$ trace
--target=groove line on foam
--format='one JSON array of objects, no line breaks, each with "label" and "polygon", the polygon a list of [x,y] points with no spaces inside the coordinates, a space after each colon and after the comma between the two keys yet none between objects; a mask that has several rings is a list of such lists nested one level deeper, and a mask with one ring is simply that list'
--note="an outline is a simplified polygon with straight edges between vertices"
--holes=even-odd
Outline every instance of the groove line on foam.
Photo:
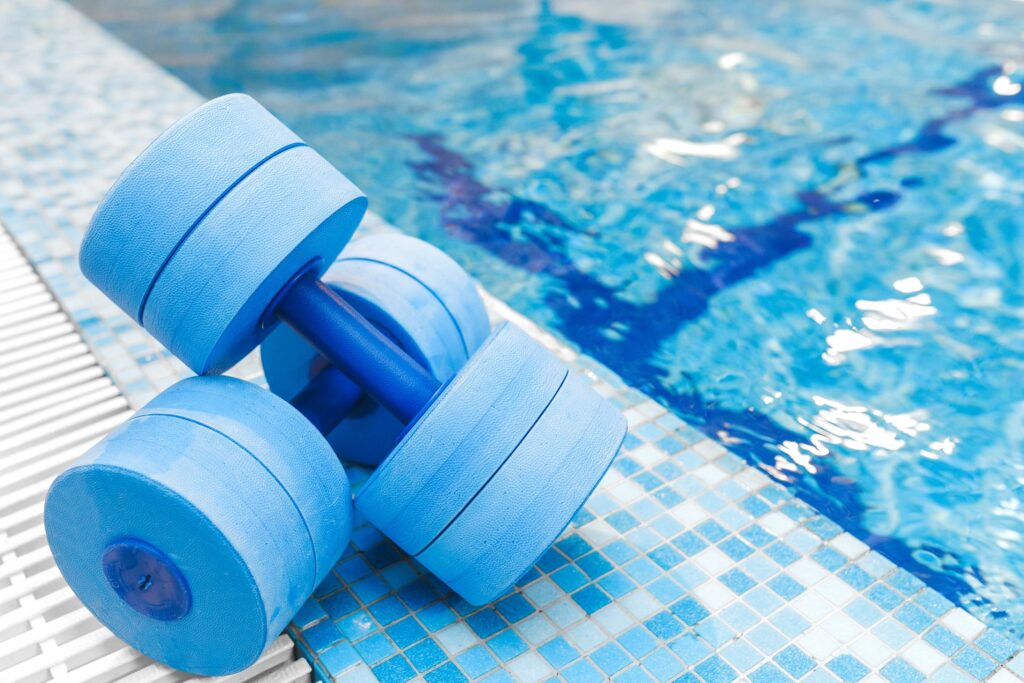
[{"label": "groove line on foam", "polygon": [[515,453],[522,443],[529,435],[544,416],[555,399],[560,393],[570,372],[566,371],[556,389],[536,418],[515,445],[479,488],[462,507],[434,537],[426,546],[415,555],[415,558],[427,551],[459,518],[494,478],[505,464]]},{"label": "groove line on foam", "polygon": [[410,278],[422,286],[434,299],[443,309],[455,328],[457,330],[462,348],[468,359],[472,354],[466,341],[464,333],[455,315],[448,307],[440,296],[428,285],[411,273],[404,269],[382,261],[365,257],[359,257],[345,258],[344,256],[336,262],[359,262],[372,263],[390,268]]},{"label": "groove line on foam", "polygon": [[[129,420],[141,417],[160,416],[177,419],[189,422],[214,433],[228,440],[250,456],[263,470],[267,472],[278,486],[284,493],[301,521],[310,543],[314,560],[314,566],[313,577],[318,576],[319,566],[319,561],[316,555],[316,544],[308,524],[300,508],[289,491],[273,472],[271,469],[242,444],[220,431],[199,421],[177,414],[158,411],[134,414]],[[307,592],[312,593],[316,586],[311,586]]]},{"label": "groove line on foam", "polygon": [[173,247],[168,255],[158,269],[143,296],[135,319],[139,324],[143,324],[144,312],[150,296],[165,269],[195,230],[200,226],[205,219],[219,204],[226,197],[240,184],[254,172],[274,158],[294,148],[307,147],[306,143],[296,142],[283,147],[263,158],[246,171],[223,191],[200,215]]}]

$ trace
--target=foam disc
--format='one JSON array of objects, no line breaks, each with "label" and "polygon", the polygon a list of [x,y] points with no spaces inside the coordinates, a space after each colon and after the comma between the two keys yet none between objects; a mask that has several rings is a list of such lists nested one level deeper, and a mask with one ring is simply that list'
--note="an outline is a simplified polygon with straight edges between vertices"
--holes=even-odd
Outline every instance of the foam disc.
[{"label": "foam disc", "polygon": [[[447,381],[479,346],[487,335],[489,324],[483,303],[472,279],[447,255],[424,241],[401,235],[378,235],[358,239],[348,245],[324,276],[324,280],[360,312],[441,382]],[[341,458],[375,466],[390,452],[405,425],[365,395],[345,419],[327,437]],[[300,335],[280,324],[261,345],[261,358],[270,389],[289,401],[296,396],[326,361]]]},{"label": "foam disc", "polygon": [[414,555],[429,545],[452,521],[493,476],[529,432],[558,391],[566,375],[566,368],[538,343],[516,327],[506,323],[496,328],[480,349],[411,426],[396,447],[361,489],[356,504],[369,520],[407,552]]},{"label": "foam disc", "polygon": [[249,452],[279,483],[302,518],[312,546],[315,569],[314,586],[320,583],[343,552],[351,531],[351,489],[344,468],[326,446],[323,436],[291,405],[277,396],[249,382],[227,377],[194,377],[179,382],[161,393],[135,415],[173,415],[206,425],[247,448]]},{"label": "foam disc", "polygon": [[627,423],[621,413],[599,395],[581,378],[570,372],[548,408],[503,465],[436,540],[416,556],[422,564],[472,605],[485,604],[501,596],[532,566],[565,529],[606,472],[625,437]]},{"label": "foam disc", "polygon": [[[170,390],[161,407],[159,398],[98,443],[53,482],[45,504],[45,530],[58,567],[80,600],[113,632],[138,650],[172,667],[204,675],[232,674],[251,664],[288,623],[318,583],[317,560],[330,564],[338,558],[317,557],[308,526],[295,502],[303,493],[281,485],[291,474],[285,469],[270,470],[266,448],[295,434],[274,435],[275,426],[263,424],[264,442],[237,431],[233,438],[198,417],[172,413],[179,397],[196,398],[200,387],[214,395],[236,379],[196,378],[184,381],[188,394]],[[326,442],[303,441],[319,451],[320,459],[334,459]],[[232,410],[225,400],[221,428],[231,419]],[[347,506],[335,512],[348,517]],[[262,391],[275,404],[281,401]]]},{"label": "foam disc", "polygon": [[366,200],[362,193],[327,161],[308,147],[296,147],[276,155],[239,182],[206,216],[174,254],[154,284],[143,317],[143,325],[173,353],[198,374],[219,373],[233,365],[261,342],[269,331],[261,326],[261,317],[280,290],[291,277],[312,261],[319,260],[318,275],[323,273],[346,244],[365,212]]},{"label": "foam disc", "polygon": [[242,177],[284,149],[303,143],[298,137],[252,98],[237,93],[212,100],[179,120],[155,140],[123,172],[97,208],[80,249],[81,271],[131,317],[140,321],[143,302],[157,275],[204,214]]}]

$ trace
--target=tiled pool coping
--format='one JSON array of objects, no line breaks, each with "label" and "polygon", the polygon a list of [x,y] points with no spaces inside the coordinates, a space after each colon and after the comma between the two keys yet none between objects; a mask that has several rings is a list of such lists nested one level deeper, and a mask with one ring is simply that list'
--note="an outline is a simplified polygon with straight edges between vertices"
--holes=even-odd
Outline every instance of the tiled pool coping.
[{"label": "tiled pool coping", "polygon": [[[493,605],[477,610],[454,598],[370,526],[358,526],[351,549],[298,617],[292,631],[320,672],[346,680],[358,678],[452,680],[471,678],[539,680],[557,675],[567,680],[775,680],[1024,680],[1024,657],[1014,656],[1020,647],[951,603],[788,494],[786,490],[714,442],[708,440],[590,359],[581,357],[491,298],[491,315],[516,320],[594,380],[598,389],[623,406],[632,431],[616,464],[566,535],[521,582],[520,589]],[[187,373],[185,369],[86,282],[77,269],[76,249],[93,207],[124,165],[168,124],[201,101],[197,94],[57,0],[6,0],[0,12],[0,216],[76,322],[97,357],[135,406]],[[258,365],[251,358],[237,373],[259,381]],[[365,231],[392,229],[371,216]],[[357,485],[366,472],[352,472]]]}]

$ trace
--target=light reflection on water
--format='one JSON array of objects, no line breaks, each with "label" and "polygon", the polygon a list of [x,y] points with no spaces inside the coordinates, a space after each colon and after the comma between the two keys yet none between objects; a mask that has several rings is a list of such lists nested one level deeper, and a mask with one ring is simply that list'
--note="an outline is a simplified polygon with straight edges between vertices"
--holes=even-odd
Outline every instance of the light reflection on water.
[{"label": "light reflection on water", "polygon": [[306,1],[123,6],[113,0],[77,0],[82,7],[206,94],[246,89],[266,103],[361,185],[385,218],[446,248],[490,288],[783,481],[800,495],[982,617],[1019,632],[1024,626],[1024,514],[1019,507],[1024,464],[1022,207],[1024,116],[1020,69],[1024,6],[1018,3],[822,2],[738,3],[596,1],[390,7]]}]

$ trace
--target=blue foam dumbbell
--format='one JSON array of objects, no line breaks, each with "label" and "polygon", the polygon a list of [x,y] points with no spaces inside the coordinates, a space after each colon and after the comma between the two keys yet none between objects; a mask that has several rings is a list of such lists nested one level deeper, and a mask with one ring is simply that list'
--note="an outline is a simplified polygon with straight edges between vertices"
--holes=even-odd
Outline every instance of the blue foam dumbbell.
[{"label": "blue foam dumbbell", "polygon": [[[473,281],[463,269],[442,251],[423,241],[405,235],[389,234],[364,237],[349,244],[324,276],[324,281],[440,382],[446,381],[459,370],[485,339],[490,329],[486,311]],[[330,372],[331,365],[304,339],[288,326],[278,326],[259,347],[263,369],[270,389],[287,400],[318,403],[330,395],[334,408],[317,412],[330,420],[342,419],[335,428],[322,430],[341,458],[372,466],[379,464],[395,445],[405,425],[353,384],[347,388],[339,385],[348,379],[335,370],[330,391],[310,391],[309,382],[321,372]]]},{"label": "blue foam dumbbell", "polygon": [[[307,415],[310,424],[330,434],[352,399],[354,384],[405,425],[399,441],[360,492],[355,504],[368,519],[467,600],[478,605],[502,595],[562,532],[606,471],[625,436],[623,416],[524,332],[506,323],[495,329],[452,377],[442,380],[361,314],[354,304],[320,278],[351,237],[367,206],[364,196],[342,175],[248,97],[234,95],[212,101],[174,126],[125,171],[99,208],[81,249],[81,266],[87,276],[198,374],[220,373],[251,350],[283,321],[324,358],[327,365],[280,410]],[[60,522],[75,503],[103,507],[90,499],[92,482],[82,475],[79,487],[51,492],[46,512],[58,563],[70,578],[96,572],[97,554],[122,539],[116,516],[103,513],[89,541],[74,537],[71,525]],[[112,550],[112,557],[158,567],[170,553],[145,530],[127,535],[140,550]],[[247,436],[235,444],[250,453],[274,444],[247,445],[263,431],[262,415],[245,416],[246,397],[236,403],[216,401]],[[127,459],[117,467],[162,486],[159,469]],[[214,530],[239,523],[235,508],[208,513],[197,505]],[[180,573],[163,572],[169,587],[189,580],[190,568],[173,561]],[[213,410],[192,420],[199,427],[222,432]],[[198,608],[194,590],[192,610],[168,620],[148,615],[152,623],[185,623]],[[78,593],[100,615],[97,593]],[[270,525],[285,509],[260,511]],[[308,476],[343,478],[334,468]],[[145,643],[158,658],[166,655],[152,640]],[[277,615],[291,611],[292,603],[282,598]],[[188,660],[190,670],[215,673]],[[194,495],[217,498],[205,488]],[[138,579],[139,569],[124,576]],[[93,575],[90,586],[103,584]]]}]

